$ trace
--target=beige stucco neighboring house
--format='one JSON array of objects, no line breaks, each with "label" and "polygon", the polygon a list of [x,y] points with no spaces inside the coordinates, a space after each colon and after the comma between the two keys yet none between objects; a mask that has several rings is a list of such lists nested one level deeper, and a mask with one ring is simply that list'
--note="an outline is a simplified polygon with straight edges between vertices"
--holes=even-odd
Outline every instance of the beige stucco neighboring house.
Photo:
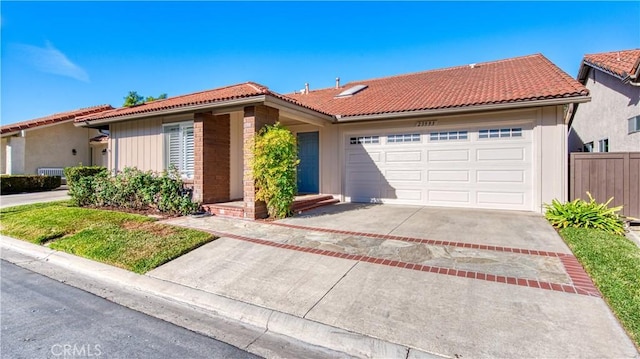
[{"label": "beige stucco neighboring house", "polygon": [[577,78],[589,91],[592,98],[591,102],[574,106],[568,113],[570,117],[569,152],[625,152],[640,151],[640,49],[635,49],[587,55],[583,59]]},{"label": "beige stucco neighboring house", "polygon": [[0,158],[0,169],[3,174],[50,174],[61,175],[61,170],[65,167],[80,165],[101,165],[101,163],[93,163],[90,142],[91,138],[100,134],[96,129],[80,128],[74,126],[75,117],[93,114],[112,109],[110,105],[101,105],[52,115],[27,121],[5,125],[0,128],[2,154]]},{"label": "beige stucco neighboring house", "polygon": [[264,204],[255,200],[255,183],[248,163],[252,155],[246,146],[265,124],[280,122],[296,135],[299,149],[298,192],[327,194],[346,202],[388,203],[511,210],[541,212],[543,203],[567,198],[566,172],[567,150],[564,110],[567,105],[589,101],[588,90],[540,54],[516,58],[340,84],[337,79],[335,87],[304,91],[285,95],[274,92],[265,86],[250,82],[170,98],[127,108],[121,108],[77,118],[76,126],[109,130],[107,167],[115,171],[132,165],[143,170],[163,171],[173,164],[193,187],[194,200],[207,204],[218,204],[240,199],[244,218],[260,218],[266,215]]}]

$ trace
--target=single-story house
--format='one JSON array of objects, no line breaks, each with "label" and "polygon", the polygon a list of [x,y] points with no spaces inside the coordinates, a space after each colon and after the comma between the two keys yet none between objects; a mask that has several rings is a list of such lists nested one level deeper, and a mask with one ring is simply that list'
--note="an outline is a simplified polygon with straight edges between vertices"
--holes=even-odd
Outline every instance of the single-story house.
[{"label": "single-story house", "polygon": [[640,49],[635,49],[586,55],[583,59],[577,78],[589,91],[592,101],[586,104],[574,105],[569,114],[570,118],[569,147],[569,152],[625,152],[640,151]]},{"label": "single-story house", "polygon": [[[90,115],[114,108],[108,105],[100,105],[56,114],[27,121],[5,125],[0,128],[1,141],[0,172],[4,174],[35,174],[62,175],[62,169],[69,166],[102,164],[100,157],[90,149],[90,138],[101,134],[96,129],[80,128],[74,126],[75,117]],[[103,146],[106,150],[106,141]],[[96,151],[102,151],[99,147]]]},{"label": "single-story house", "polygon": [[76,126],[109,130],[108,167],[115,171],[132,165],[144,170],[161,171],[174,164],[185,178],[192,181],[194,200],[210,204],[242,199],[245,218],[260,218],[266,215],[264,204],[256,202],[254,181],[247,163],[252,154],[244,147],[264,125],[279,121],[297,136],[301,162],[298,171],[299,192],[329,194],[342,201],[484,208],[541,212],[544,204],[555,198],[567,199],[567,170],[565,106],[589,101],[588,90],[540,54],[522,57],[341,84],[337,79],[335,87],[304,91],[285,95],[277,93],[264,86],[250,82],[174,97],[137,106],[106,111],[76,119]]}]

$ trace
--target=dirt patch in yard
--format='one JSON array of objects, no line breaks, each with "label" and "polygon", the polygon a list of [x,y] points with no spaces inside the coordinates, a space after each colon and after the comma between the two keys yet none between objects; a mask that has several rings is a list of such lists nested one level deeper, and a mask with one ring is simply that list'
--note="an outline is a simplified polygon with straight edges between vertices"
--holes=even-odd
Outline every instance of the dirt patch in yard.
[{"label": "dirt patch in yard", "polygon": [[165,237],[173,235],[176,233],[175,229],[169,226],[153,222],[126,221],[122,224],[122,228],[129,230],[137,230],[142,231],[153,234],[160,237]]}]

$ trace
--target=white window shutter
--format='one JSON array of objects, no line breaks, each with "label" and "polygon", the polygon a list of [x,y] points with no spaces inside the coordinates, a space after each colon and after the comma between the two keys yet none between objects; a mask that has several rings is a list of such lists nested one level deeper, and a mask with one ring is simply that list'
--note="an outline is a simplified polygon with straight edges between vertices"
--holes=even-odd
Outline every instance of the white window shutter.
[{"label": "white window shutter", "polygon": [[194,131],[193,126],[183,128],[183,143],[184,147],[183,164],[182,170],[184,174],[188,177],[193,177],[194,173],[195,153],[195,144]]},{"label": "white window shutter", "polygon": [[180,131],[180,127],[176,125],[177,126],[166,126],[164,130],[165,134],[165,144],[167,170],[172,165],[176,167],[176,169],[180,170]]}]

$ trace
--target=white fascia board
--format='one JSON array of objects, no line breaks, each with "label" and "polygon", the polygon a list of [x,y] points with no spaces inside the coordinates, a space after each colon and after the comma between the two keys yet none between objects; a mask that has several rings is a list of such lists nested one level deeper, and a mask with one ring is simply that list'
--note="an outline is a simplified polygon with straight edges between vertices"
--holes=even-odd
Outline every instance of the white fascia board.
[{"label": "white fascia board", "polygon": [[577,97],[552,99],[500,104],[483,105],[466,107],[438,109],[432,110],[411,111],[379,114],[342,117],[336,114],[337,122],[342,123],[356,121],[366,121],[392,119],[399,119],[410,118],[420,116],[427,116],[455,114],[491,111],[513,109],[522,109],[534,107],[539,107],[589,102],[592,98],[588,96],[581,96]]}]

